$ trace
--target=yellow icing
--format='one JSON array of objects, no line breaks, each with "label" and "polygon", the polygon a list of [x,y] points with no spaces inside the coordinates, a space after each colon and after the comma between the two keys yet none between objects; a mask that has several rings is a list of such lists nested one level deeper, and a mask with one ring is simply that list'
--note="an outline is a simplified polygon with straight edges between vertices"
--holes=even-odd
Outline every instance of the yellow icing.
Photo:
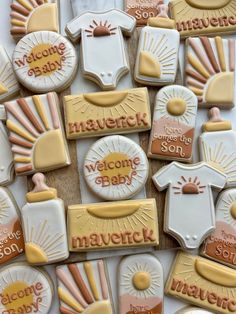
[{"label": "yellow icing", "polygon": [[208,122],[204,123],[202,127],[203,131],[208,132],[220,131],[231,130],[232,128],[232,126],[231,121],[227,121],[211,122],[210,121]]},{"label": "yellow icing", "polygon": [[57,166],[64,165],[66,162],[66,155],[64,147],[64,142],[63,137],[60,130],[52,130],[48,132],[47,132],[39,139],[35,145],[33,154],[34,166],[36,170],[43,169],[47,169],[51,167],[53,165],[59,165]]},{"label": "yellow icing", "polygon": [[161,28],[174,29],[175,27],[175,21],[171,19],[167,18],[159,17],[152,17],[150,18],[149,18],[147,23],[149,26]]},{"label": "yellow icing", "polygon": [[149,273],[147,272],[139,272],[135,273],[132,279],[133,287],[134,285],[135,289],[140,290],[140,291],[145,290],[149,288],[151,284],[151,277]]},{"label": "yellow icing", "polygon": [[4,94],[8,92],[8,90],[4,85],[0,83],[0,95]]},{"label": "yellow icing", "polygon": [[202,96],[203,94],[203,90],[201,90],[201,89],[190,86],[189,88],[194,94],[198,96]]},{"label": "yellow icing", "polygon": [[171,115],[178,116],[183,115],[186,109],[186,101],[184,99],[180,98],[173,98],[169,100],[167,104],[167,110]]},{"label": "yellow icing", "polygon": [[27,28],[27,32],[30,33],[32,32],[45,30],[58,32],[59,31],[58,26],[58,21],[57,4],[53,3],[49,4],[48,4],[37,7],[32,13],[28,21]]},{"label": "yellow icing", "polygon": [[7,120],[6,125],[7,123],[7,128],[11,131],[31,142],[35,142],[35,138],[31,136],[28,132],[23,130],[22,128],[18,127],[15,123],[10,120]]},{"label": "yellow icing", "polygon": [[[110,178],[119,174],[125,176],[129,175],[131,171],[131,166],[129,165],[127,166],[118,168],[114,167],[114,169],[109,169],[100,171],[101,175],[103,176],[107,176]],[[109,163],[112,162],[116,163],[115,162],[117,161],[128,160],[131,158],[127,155],[122,153],[116,152],[114,152],[109,154],[101,161]]]},{"label": "yellow icing", "polygon": [[37,111],[47,131],[48,130],[50,129],[49,123],[45,110],[44,105],[40,99],[41,98],[37,95],[33,95],[35,96],[32,96],[32,99],[36,108]]},{"label": "yellow icing", "polygon": [[127,91],[113,91],[111,92],[104,92],[96,93],[84,94],[83,96],[86,101],[97,106],[106,107],[114,106],[120,103],[127,97],[128,93]]},{"label": "yellow icing", "polygon": [[20,4],[28,10],[31,11],[33,10],[33,7],[29,4],[30,3],[24,0],[17,0]]},{"label": "yellow icing", "polygon": [[86,309],[84,313],[87,314],[99,314],[97,313],[106,314],[112,314],[113,312],[111,304],[109,301],[101,301],[103,302],[98,302],[91,305]]},{"label": "yellow icing", "polygon": [[14,162],[19,163],[27,163],[31,162],[31,158],[29,157],[15,157],[14,160]]},{"label": "yellow icing", "polygon": [[45,253],[42,248],[37,245],[37,244],[29,242],[30,243],[25,243],[25,252],[26,258],[29,263],[34,264],[47,263],[48,261],[47,255]]},{"label": "yellow icing", "polygon": [[159,78],[161,75],[161,71],[160,64],[149,52],[145,51],[141,51],[139,57],[139,74],[142,75],[149,77]]},{"label": "yellow icing", "polygon": [[221,37],[217,36],[216,38],[215,36],[215,41],[217,50],[218,58],[219,58],[220,66],[222,71],[226,71],[226,65],[224,52],[223,41]]},{"label": "yellow icing", "polygon": [[206,78],[209,78],[210,76],[210,75],[205,68],[198,60],[198,59],[193,56],[193,55],[189,53],[187,56],[188,60],[189,63],[202,75]]},{"label": "yellow icing", "polygon": [[106,218],[110,219],[115,218],[121,218],[129,216],[134,214],[139,208],[139,202],[136,203],[138,204],[104,204],[97,206],[91,206],[86,209],[89,214],[98,218]]},{"label": "yellow icing", "polygon": [[235,219],[236,219],[236,203],[232,204],[232,205],[230,209],[231,216]]},{"label": "yellow icing", "polygon": [[218,9],[227,5],[230,1],[230,0],[196,0],[186,0],[186,1],[190,6],[195,7],[199,9],[210,9],[208,10]]},{"label": "yellow icing", "polygon": [[36,202],[40,202],[57,198],[57,190],[52,188],[48,189],[50,190],[34,193],[36,192],[30,192],[26,194],[26,198],[27,202],[31,203]]},{"label": "yellow icing", "polygon": [[58,293],[59,297],[62,301],[68,305],[76,311],[80,313],[82,313],[84,309],[83,308],[73,297],[70,297],[72,296],[61,288],[59,286],[58,291]]},{"label": "yellow icing", "polygon": [[11,19],[11,24],[15,26],[25,27],[25,22],[17,20],[18,19]]},{"label": "yellow icing", "polygon": [[89,285],[93,294],[95,300],[98,301],[99,299],[99,294],[95,280],[93,272],[93,270],[92,266],[90,262],[84,262],[84,269],[87,276],[88,282],[89,280]]}]

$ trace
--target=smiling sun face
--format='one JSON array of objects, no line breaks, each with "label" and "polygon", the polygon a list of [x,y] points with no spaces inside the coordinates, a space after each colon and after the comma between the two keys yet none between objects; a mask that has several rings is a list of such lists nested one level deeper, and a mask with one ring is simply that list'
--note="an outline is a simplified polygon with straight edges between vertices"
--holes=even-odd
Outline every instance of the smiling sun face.
[{"label": "smiling sun face", "polygon": [[111,24],[108,23],[108,21],[105,21],[104,24],[101,20],[99,23],[94,20],[93,20],[92,24],[89,25],[89,29],[86,29],[85,32],[87,33],[87,37],[98,37],[114,35],[116,34],[115,29],[116,31],[117,27],[112,27]]},{"label": "smiling sun face", "polygon": [[201,183],[198,177],[193,178],[189,177],[188,179],[183,176],[182,175],[179,181],[177,181],[177,186],[173,186],[174,191],[175,190],[174,194],[200,194],[204,193],[204,189],[207,187],[205,185],[201,185]]}]

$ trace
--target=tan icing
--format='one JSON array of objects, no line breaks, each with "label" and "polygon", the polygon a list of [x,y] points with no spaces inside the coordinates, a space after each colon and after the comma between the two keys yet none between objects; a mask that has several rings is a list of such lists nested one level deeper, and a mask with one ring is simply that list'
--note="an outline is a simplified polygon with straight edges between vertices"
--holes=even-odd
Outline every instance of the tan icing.
[{"label": "tan icing", "polygon": [[178,116],[183,115],[186,110],[186,107],[187,105],[185,100],[181,98],[173,98],[169,100],[167,104],[167,110],[171,115]]},{"label": "tan icing", "polygon": [[195,7],[199,9],[210,9],[208,10],[218,9],[227,5],[231,0],[197,0],[186,0],[186,1],[190,6]]},{"label": "tan icing", "polygon": [[100,301],[102,302],[98,302],[91,305],[86,309],[84,313],[87,314],[99,314],[97,313],[106,314],[113,314],[112,307],[109,301]]},{"label": "tan icing", "polygon": [[0,95],[2,95],[8,92],[8,90],[4,85],[0,83]]},{"label": "tan icing", "polygon": [[161,74],[161,71],[160,64],[150,53],[145,51],[141,51],[139,57],[139,74],[142,75],[150,77],[160,78]]},{"label": "tan icing", "polygon": [[162,28],[173,29],[175,28],[175,21],[171,19],[162,17],[153,17],[148,19],[148,25],[154,27]]},{"label": "tan icing", "polygon": [[231,215],[235,220],[236,218],[236,203],[233,203],[231,206],[230,211]]},{"label": "tan icing", "polygon": [[87,210],[89,214],[98,218],[106,218],[110,219],[115,218],[121,218],[129,216],[134,214],[139,208],[139,204],[135,204],[116,204],[112,205],[112,204],[107,205],[95,206],[88,207]]},{"label": "tan icing", "polygon": [[142,271],[135,273],[132,279],[132,282],[134,286],[137,290],[145,290],[149,288],[151,284],[151,279],[152,281],[150,274],[147,272],[140,272]]},{"label": "tan icing", "polygon": [[104,107],[108,107],[116,105],[123,101],[127,96],[128,94],[128,92],[124,91],[114,91],[112,92],[104,92],[96,93],[84,94],[83,96],[85,100],[94,105]]},{"label": "tan icing", "polygon": [[32,13],[28,21],[27,28],[27,32],[30,33],[32,32],[45,30],[58,32],[59,30],[58,23],[57,4],[53,3],[43,5],[36,8]]},{"label": "tan icing", "polygon": [[32,264],[45,263],[49,262],[48,261],[47,255],[45,253],[42,249],[42,248],[37,245],[37,244],[28,242],[30,243],[25,243],[25,251],[26,257],[28,262]]},{"label": "tan icing", "polygon": [[27,193],[26,198],[27,202],[30,203],[44,201],[57,198],[57,190],[52,188],[49,189],[51,190],[39,192],[35,193],[36,192],[31,192]]}]

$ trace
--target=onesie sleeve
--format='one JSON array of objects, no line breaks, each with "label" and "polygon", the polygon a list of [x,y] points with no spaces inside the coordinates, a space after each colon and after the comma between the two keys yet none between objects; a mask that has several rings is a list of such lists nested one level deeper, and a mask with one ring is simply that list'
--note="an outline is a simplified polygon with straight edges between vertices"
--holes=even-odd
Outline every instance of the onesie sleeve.
[{"label": "onesie sleeve", "polygon": [[206,165],[207,168],[208,166],[208,170],[211,174],[209,178],[209,181],[212,187],[219,190],[223,189],[226,183],[227,177],[225,174],[215,169],[209,165]]},{"label": "onesie sleeve", "polygon": [[154,174],[152,178],[155,185],[157,189],[161,191],[167,188],[170,183],[171,183],[172,175],[173,168],[176,166],[172,163],[162,168],[155,174]]},{"label": "onesie sleeve", "polygon": [[66,25],[65,31],[72,41],[75,41],[80,38],[81,34],[81,30],[83,29],[84,22],[85,23],[87,13],[80,15],[76,17]]},{"label": "onesie sleeve", "polygon": [[130,36],[134,30],[134,29],[136,25],[136,19],[128,14],[120,10],[113,10],[114,14],[115,12],[115,16],[117,19],[116,24],[120,27],[122,31],[126,36]]}]

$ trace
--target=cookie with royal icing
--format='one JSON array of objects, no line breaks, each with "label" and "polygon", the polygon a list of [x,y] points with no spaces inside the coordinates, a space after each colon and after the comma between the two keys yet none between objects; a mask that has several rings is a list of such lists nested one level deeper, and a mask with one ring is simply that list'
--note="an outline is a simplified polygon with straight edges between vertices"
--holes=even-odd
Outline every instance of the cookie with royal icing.
[{"label": "cookie with royal icing", "polygon": [[1,297],[0,302],[0,311],[7,314],[14,313],[30,313],[45,314],[49,313],[52,301],[53,295],[53,285],[51,280],[46,272],[38,268],[33,267],[29,266],[25,263],[15,263],[9,265],[5,267],[0,270],[0,293]]},{"label": "cookie with royal icing", "polygon": [[206,310],[202,309],[198,307],[186,307],[174,313],[177,314],[215,314],[212,312],[210,312]]},{"label": "cookie with royal icing", "polygon": [[222,39],[220,36],[212,38],[203,37],[197,38],[188,38],[186,46],[185,84],[187,87],[192,90],[198,98],[199,107],[208,107],[217,106],[226,109],[233,107],[235,102],[234,95],[235,65],[235,41],[232,39]]},{"label": "cookie with royal icing", "polygon": [[108,136],[98,140],[91,146],[85,158],[83,167],[85,180],[89,188],[97,195],[101,198],[107,200],[119,200],[128,199],[140,192],[145,185],[148,175],[149,165],[145,154],[141,147],[133,141],[123,136],[114,135],[112,136]]},{"label": "cookie with royal icing", "polygon": [[57,267],[56,272],[58,283],[58,294],[60,302],[60,314],[66,314],[80,313],[85,314],[113,314],[112,297],[110,291],[109,282],[105,265],[104,260],[94,260],[96,261],[91,261],[74,264],[70,264]]},{"label": "cookie with royal icing", "polygon": [[59,32],[59,19],[58,15],[59,13],[58,0],[12,0],[10,18],[11,16],[11,29],[10,31],[12,36],[17,39],[24,37],[25,35],[33,32],[47,30],[45,31],[50,31]]},{"label": "cookie with royal icing", "polygon": [[185,249],[195,249],[199,247],[202,242],[215,228],[215,210],[212,189],[219,191],[225,186],[226,180],[226,175],[205,163],[200,163],[188,165],[175,162],[172,163],[160,169],[153,177],[153,181],[158,190],[161,191],[165,189],[168,189],[166,196],[164,223],[164,231],[172,235],[180,244]]},{"label": "cookie with royal icing", "polygon": [[48,93],[48,94],[29,96],[31,97],[22,98],[9,102],[5,103],[7,118],[6,124],[9,132],[9,139],[14,157],[15,171],[17,175],[26,175],[41,171],[48,171],[66,166],[70,164],[70,159],[66,140],[65,139],[59,105],[59,100],[56,93]]},{"label": "cookie with royal icing", "polygon": [[0,148],[1,146],[0,153],[0,186],[5,186],[9,184],[13,181],[14,175],[14,170],[13,155],[11,150],[11,146],[8,139],[8,135],[5,126],[1,120],[0,118]]},{"label": "cookie with royal icing", "polygon": [[153,120],[152,129],[149,141],[148,157],[153,158],[169,160],[176,160],[188,162],[192,160],[194,136],[198,103],[197,98],[192,92],[183,86],[176,85],[172,85],[163,88],[157,93],[155,102]]},{"label": "cookie with royal icing", "polygon": [[164,291],[163,274],[162,266],[156,257],[150,254],[141,254],[139,255],[134,255],[123,258],[119,266],[118,281],[119,279],[119,314],[148,314],[150,313],[155,314],[163,314],[163,295]]},{"label": "cookie with royal icing", "polygon": [[66,32],[71,39],[71,40],[75,41],[81,38],[82,69],[84,77],[93,81],[97,84],[104,90],[110,90],[115,89],[120,78],[129,71],[129,65],[123,35],[130,36],[135,28],[136,22],[135,18],[120,10],[113,9],[103,12],[87,12],[74,18],[74,19],[66,25]]},{"label": "cookie with royal icing", "polygon": [[58,92],[67,88],[71,83],[76,73],[78,64],[77,55],[74,47],[68,39],[57,33],[49,31],[37,31],[39,32],[34,32],[27,35],[18,42],[14,50],[12,60],[15,73],[21,84],[31,91],[39,93],[45,93],[51,91]]}]

